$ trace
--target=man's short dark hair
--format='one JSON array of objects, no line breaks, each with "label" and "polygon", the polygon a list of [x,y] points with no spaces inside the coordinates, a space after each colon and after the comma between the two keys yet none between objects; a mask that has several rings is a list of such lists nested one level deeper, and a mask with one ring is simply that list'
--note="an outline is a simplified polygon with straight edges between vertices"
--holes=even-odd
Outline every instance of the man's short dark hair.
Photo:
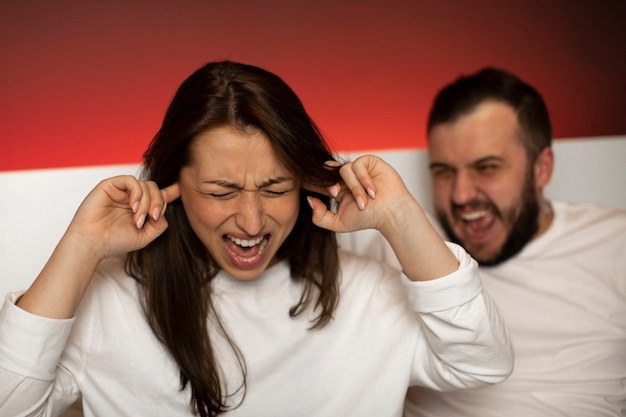
[{"label": "man's short dark hair", "polygon": [[508,71],[491,67],[487,67],[473,74],[461,76],[440,90],[435,99],[428,118],[427,129],[428,135],[437,124],[453,122],[460,117],[469,113],[482,103],[489,100],[502,102],[511,106],[517,115],[520,130],[520,137],[527,152],[530,162],[534,162],[544,148],[551,146],[552,134],[552,129],[548,110],[542,97],[537,90]]}]

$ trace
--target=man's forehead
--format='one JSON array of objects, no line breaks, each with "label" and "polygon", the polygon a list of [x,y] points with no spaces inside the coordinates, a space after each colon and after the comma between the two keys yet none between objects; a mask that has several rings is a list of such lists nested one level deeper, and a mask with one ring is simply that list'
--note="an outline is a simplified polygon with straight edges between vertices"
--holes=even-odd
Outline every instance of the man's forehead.
[{"label": "man's forehead", "polygon": [[519,131],[517,116],[511,107],[503,103],[497,102],[484,102],[471,112],[451,122],[442,123],[434,126],[431,130],[429,136],[429,152],[431,156],[480,158],[492,154],[498,154],[508,150],[523,151],[523,147],[518,135]]}]

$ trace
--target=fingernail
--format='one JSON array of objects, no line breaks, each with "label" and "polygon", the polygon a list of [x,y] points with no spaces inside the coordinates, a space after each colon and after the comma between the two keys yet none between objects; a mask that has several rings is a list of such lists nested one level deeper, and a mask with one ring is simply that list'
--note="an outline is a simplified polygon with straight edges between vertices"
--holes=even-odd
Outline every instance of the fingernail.
[{"label": "fingernail", "polygon": [[133,203],[132,208],[132,212],[135,213],[136,213],[138,209],[139,203],[138,201],[137,201]]},{"label": "fingernail", "polygon": [[158,208],[154,208],[152,213],[152,217],[154,220],[158,220],[159,217],[161,212],[161,209],[157,207]]},{"label": "fingernail", "polygon": [[356,199],[357,206],[362,210],[365,208],[365,203],[364,199],[360,196],[357,196]]},{"label": "fingernail", "polygon": [[336,198],[339,192],[339,186],[340,185],[336,184],[329,187],[329,192],[330,192],[332,197]]},{"label": "fingernail", "polygon": [[310,209],[314,209],[314,204],[313,206],[312,198],[309,196],[307,196],[307,201],[309,205],[312,208]]},{"label": "fingernail", "polygon": [[161,212],[161,216],[164,216],[166,211],[167,205],[167,203],[165,203],[163,208]]},{"label": "fingernail", "polygon": [[142,227],[145,221],[145,215],[141,215],[137,220],[137,227],[140,228]]},{"label": "fingernail", "polygon": [[367,188],[367,192],[372,199],[376,198],[375,197],[375,193],[373,189],[371,188]]}]

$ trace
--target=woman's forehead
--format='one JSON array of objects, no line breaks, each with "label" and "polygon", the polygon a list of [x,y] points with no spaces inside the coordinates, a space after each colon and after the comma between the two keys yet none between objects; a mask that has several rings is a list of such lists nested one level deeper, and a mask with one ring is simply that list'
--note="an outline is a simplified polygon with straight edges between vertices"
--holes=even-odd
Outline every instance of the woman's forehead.
[{"label": "woman's forehead", "polygon": [[196,176],[204,181],[211,181],[220,180],[237,182],[253,180],[255,184],[265,183],[287,178],[295,177],[276,155],[267,136],[262,131],[256,130],[251,133],[243,132],[233,127],[224,127],[209,130],[197,136],[192,147],[192,159],[189,168],[196,172]]}]

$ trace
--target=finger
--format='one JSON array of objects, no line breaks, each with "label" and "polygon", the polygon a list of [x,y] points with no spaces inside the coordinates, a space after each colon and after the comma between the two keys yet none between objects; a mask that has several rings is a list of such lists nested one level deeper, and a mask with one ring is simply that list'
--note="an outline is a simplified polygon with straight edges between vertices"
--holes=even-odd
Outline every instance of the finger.
[{"label": "finger", "polygon": [[112,202],[123,205],[129,204],[128,205],[134,213],[138,208],[138,202],[142,194],[142,190],[137,179],[135,177],[128,175],[123,175],[121,176],[116,176],[102,181],[94,190],[95,191],[99,189],[103,190]]},{"label": "finger", "polygon": [[[165,214],[166,209],[168,204],[179,198],[180,198],[180,188],[178,182],[171,185],[160,190],[163,201],[163,204],[160,213],[159,213],[162,218]],[[159,218],[157,217],[155,220]]]},{"label": "finger", "polygon": [[356,160],[352,168],[359,182],[366,192],[370,198],[374,199],[376,195],[376,188],[375,183],[372,177],[371,172],[374,170],[378,160],[368,156],[364,156]]},{"label": "finger", "polygon": [[164,215],[160,215],[156,220],[152,217],[147,217],[146,221],[142,228],[145,240],[148,243],[154,240],[165,231],[168,227],[168,223]]},{"label": "finger", "polygon": [[329,160],[325,162],[324,165],[330,169],[334,169],[342,166],[345,162],[342,162],[334,160]]},{"label": "finger", "polygon": [[152,220],[158,220],[163,214],[167,204],[166,198],[165,200],[162,190],[159,189],[156,183],[152,182],[148,182],[148,187],[150,191],[151,201],[149,214]]},{"label": "finger", "polygon": [[314,197],[308,196],[307,200],[311,208],[313,213],[312,217],[312,221],[316,226],[331,230],[333,221],[332,219],[333,213],[327,209],[326,205],[320,200]]},{"label": "finger", "polygon": [[165,205],[165,202],[159,189],[155,182],[151,181],[140,181],[139,184],[142,191],[141,197],[138,201],[138,208],[135,213],[135,223],[138,228],[143,227],[147,217],[158,220]]},{"label": "finger", "polygon": [[[144,222],[140,227],[144,237],[146,244],[154,240],[167,229],[168,223],[164,215],[167,203],[172,201],[179,197],[179,186],[176,184],[160,189],[154,181],[140,182],[143,193],[140,203],[141,208],[137,212],[144,216]],[[144,213],[142,210],[146,201],[148,204],[148,210]]]},{"label": "finger", "polygon": [[169,204],[170,203],[175,200],[179,198],[181,194],[180,191],[180,187],[178,183],[175,183],[171,185],[162,189],[161,193],[165,202]]},{"label": "finger", "polygon": [[145,222],[146,214],[149,209],[149,193],[147,193],[147,189],[144,183],[138,182],[139,186],[140,192],[138,197],[133,204],[134,220],[135,224],[138,228],[142,228]]},{"label": "finger", "polygon": [[360,210],[366,209],[367,201],[367,192],[361,183],[354,169],[355,168],[353,163],[346,163],[340,170],[341,176],[345,184],[345,187],[349,190],[352,197],[355,201]]}]

